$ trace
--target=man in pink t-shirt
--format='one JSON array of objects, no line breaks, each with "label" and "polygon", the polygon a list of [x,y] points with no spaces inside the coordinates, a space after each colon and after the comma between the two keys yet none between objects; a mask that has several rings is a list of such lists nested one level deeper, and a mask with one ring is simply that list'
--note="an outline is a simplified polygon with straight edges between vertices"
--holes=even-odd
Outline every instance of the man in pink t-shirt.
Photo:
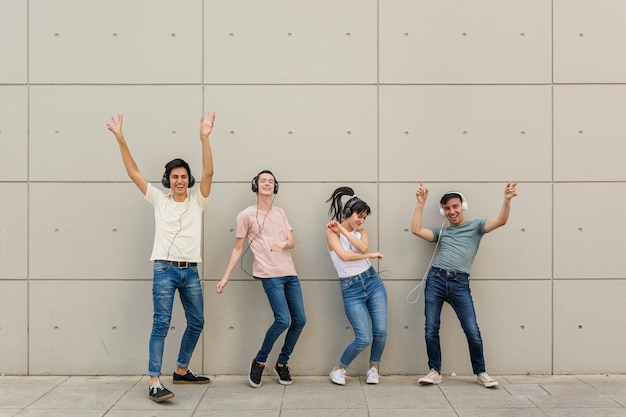
[{"label": "man in pink t-shirt", "polygon": [[296,247],[292,231],[284,210],[273,205],[274,196],[278,191],[279,185],[271,171],[264,170],[252,179],[252,191],[257,194],[257,202],[240,212],[237,216],[236,240],[230,256],[226,270],[222,279],[216,286],[217,293],[222,293],[235,266],[243,253],[245,238],[254,257],[252,277],[261,281],[274,315],[274,321],[267,331],[261,348],[251,362],[248,380],[252,387],[257,388],[262,384],[261,378],[267,358],[274,344],[280,335],[287,330],[284,343],[274,368],[280,384],[290,385],[292,380],[287,363],[306,322],[303,300],[300,284],[289,249]]}]

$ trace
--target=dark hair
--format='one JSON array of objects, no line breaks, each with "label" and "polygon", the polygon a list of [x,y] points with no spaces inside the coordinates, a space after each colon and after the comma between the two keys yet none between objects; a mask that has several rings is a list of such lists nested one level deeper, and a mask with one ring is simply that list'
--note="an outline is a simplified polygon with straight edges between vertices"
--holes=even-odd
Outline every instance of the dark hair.
[{"label": "dark hair", "polygon": [[274,181],[274,186],[273,193],[276,194],[278,193],[279,185],[278,181],[276,179],[275,175],[269,170],[264,170],[260,172],[252,179],[251,184],[251,188],[253,192],[257,193],[258,191],[258,183],[260,175],[264,174],[268,174],[272,176]]},{"label": "dark hair", "polygon": [[[356,196],[352,188],[348,187],[339,187],[333,192],[331,196],[326,202],[331,202],[328,214],[331,219],[341,222],[355,212],[360,213],[365,213],[369,215],[371,211],[369,206],[362,200]],[[344,207],[341,202],[341,198],[344,196],[352,196],[346,203]]]},{"label": "dark hair", "polygon": [[452,199],[453,198],[459,198],[462,204],[464,200],[463,197],[458,193],[454,192],[450,192],[443,195],[440,200],[440,205],[442,206],[446,204],[448,200]]},{"label": "dark hair", "polygon": [[169,162],[165,166],[165,171],[162,178],[162,185],[166,188],[170,188],[170,174],[172,170],[179,167],[183,167],[187,172],[189,182],[188,187],[193,187],[195,183],[195,179],[191,173],[188,163],[183,160],[179,158],[176,158]]},{"label": "dark hair", "polygon": [[169,162],[165,165],[165,173],[169,179],[170,172],[175,168],[181,167],[185,168],[189,177],[191,176],[190,168],[187,162],[186,163],[183,159],[177,158]]}]

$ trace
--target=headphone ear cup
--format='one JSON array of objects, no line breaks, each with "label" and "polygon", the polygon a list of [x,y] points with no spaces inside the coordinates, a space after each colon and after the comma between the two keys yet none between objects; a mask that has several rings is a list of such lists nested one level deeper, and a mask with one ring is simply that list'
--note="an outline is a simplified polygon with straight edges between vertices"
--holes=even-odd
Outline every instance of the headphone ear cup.
[{"label": "headphone ear cup", "polygon": [[195,180],[194,176],[190,174],[189,179],[189,183],[188,187],[190,188],[194,186],[195,184]]},{"label": "headphone ear cup", "polygon": [[258,191],[257,177],[254,177],[251,182],[251,188],[252,192],[257,193]]},{"label": "headphone ear cup", "polygon": [[163,175],[161,183],[166,188],[170,188],[170,184],[169,179],[166,171]]},{"label": "headphone ear cup", "polygon": [[278,193],[279,185],[279,184],[275,179],[274,184],[274,188],[273,193],[276,194]]},{"label": "headphone ear cup", "polygon": [[441,216],[445,216],[445,212],[442,206],[441,208],[440,206],[439,211],[441,215]]},{"label": "headphone ear cup", "polygon": [[462,203],[462,209],[463,211],[467,211],[468,207],[467,202],[464,200]]}]

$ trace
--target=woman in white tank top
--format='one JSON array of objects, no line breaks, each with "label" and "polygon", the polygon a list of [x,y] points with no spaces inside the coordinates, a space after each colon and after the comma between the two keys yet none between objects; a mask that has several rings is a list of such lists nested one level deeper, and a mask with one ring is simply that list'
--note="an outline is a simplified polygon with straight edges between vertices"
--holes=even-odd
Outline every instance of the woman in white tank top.
[{"label": "woman in white tank top", "polygon": [[[346,315],[355,333],[355,340],[347,346],[337,364],[330,373],[331,382],[340,385],[346,385],[346,369],[355,358],[371,343],[370,364],[366,379],[367,384],[377,384],[379,380],[378,369],[386,341],[387,331],[387,297],[385,288],[381,278],[371,264],[370,259],[383,259],[383,254],[379,252],[368,252],[368,233],[362,226],[371,210],[367,203],[355,196],[354,191],[348,187],[340,187],[335,190],[327,202],[331,202],[329,213],[331,220],[327,225],[326,236],[329,253],[338,275]],[[345,196],[350,196],[344,207],[340,199]]]}]

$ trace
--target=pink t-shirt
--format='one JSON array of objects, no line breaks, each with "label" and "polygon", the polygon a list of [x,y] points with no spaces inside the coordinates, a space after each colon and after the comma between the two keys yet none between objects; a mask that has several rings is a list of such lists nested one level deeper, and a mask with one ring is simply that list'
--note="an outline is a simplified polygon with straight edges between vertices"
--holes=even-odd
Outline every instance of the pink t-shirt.
[{"label": "pink t-shirt", "polygon": [[253,277],[258,278],[268,278],[297,275],[291,255],[289,250],[275,251],[271,250],[273,243],[287,240],[289,231],[293,230],[289,223],[284,210],[273,205],[268,213],[260,210],[255,206],[249,206],[238,214],[236,219],[237,227],[236,238],[247,238],[254,256],[253,267]]}]

